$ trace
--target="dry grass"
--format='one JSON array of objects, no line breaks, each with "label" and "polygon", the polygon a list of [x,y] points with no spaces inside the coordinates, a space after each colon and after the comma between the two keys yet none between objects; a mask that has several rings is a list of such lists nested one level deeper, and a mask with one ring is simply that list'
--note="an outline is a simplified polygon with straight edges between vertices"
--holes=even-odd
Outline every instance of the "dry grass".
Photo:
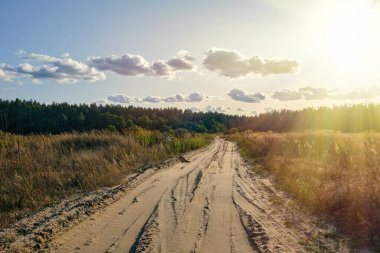
[{"label": "dry grass", "polygon": [[344,233],[357,239],[359,243],[369,245],[379,244],[380,238],[380,133],[347,134],[328,132],[300,133],[255,133],[248,131],[244,133],[235,133],[229,137],[240,145],[242,155],[261,164],[265,170],[274,176],[280,187],[314,213],[328,216],[333,219]]},{"label": "dry grass", "polygon": [[183,152],[205,146],[211,139],[206,136],[197,136],[187,133],[176,136],[176,134],[165,134],[155,131],[147,131],[138,128],[124,133],[124,135],[106,132],[96,132],[80,134],[42,135],[23,136],[7,134],[0,134],[0,227],[8,226],[18,218],[45,206],[51,204],[76,192],[92,190],[101,187],[114,185],[120,183],[123,178],[144,164],[157,162]]}]

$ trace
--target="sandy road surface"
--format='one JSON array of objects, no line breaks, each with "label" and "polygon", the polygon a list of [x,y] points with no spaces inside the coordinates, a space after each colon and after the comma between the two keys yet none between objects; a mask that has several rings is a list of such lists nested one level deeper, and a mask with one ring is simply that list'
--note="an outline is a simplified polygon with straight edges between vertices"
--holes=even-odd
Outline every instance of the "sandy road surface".
[{"label": "sandy road surface", "polygon": [[283,220],[276,216],[270,206],[269,196],[262,183],[249,176],[235,145],[221,139],[216,139],[209,147],[195,152],[188,156],[189,163],[178,163],[168,168],[160,170],[131,190],[119,200],[53,240],[50,247],[53,252],[189,252],[296,252],[303,251],[296,233],[285,226]]}]

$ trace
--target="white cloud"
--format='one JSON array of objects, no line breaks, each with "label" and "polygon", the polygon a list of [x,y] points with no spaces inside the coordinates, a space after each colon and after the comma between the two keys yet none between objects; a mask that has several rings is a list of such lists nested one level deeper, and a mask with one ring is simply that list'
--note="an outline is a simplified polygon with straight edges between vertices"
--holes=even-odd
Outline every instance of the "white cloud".
[{"label": "white cloud", "polygon": [[299,89],[298,92],[307,100],[320,100],[325,99],[329,97],[329,95],[326,89],[322,88],[315,88],[311,87],[307,86],[309,87],[304,87]]},{"label": "white cloud", "polygon": [[145,102],[152,103],[157,103],[163,100],[162,99],[161,97],[152,96],[148,96],[142,99],[144,100],[141,101]]},{"label": "white cloud", "polygon": [[3,81],[8,80],[10,79],[6,73],[0,68],[0,80],[5,80]]},{"label": "white cloud", "polygon": [[148,73],[145,75],[155,76],[153,75],[160,77],[172,78],[174,74],[173,75],[171,67],[164,61],[160,60],[159,60],[158,60],[151,65],[150,68],[152,72],[150,74]]},{"label": "white cloud", "polygon": [[153,73],[150,67],[148,62],[141,56],[137,55],[126,54],[121,56],[112,55],[104,58],[100,57],[93,57],[89,58],[89,65],[97,69],[102,71],[109,70],[117,73],[122,75],[131,76],[149,75]]},{"label": "white cloud", "polygon": [[47,63],[57,61],[60,59],[48,55],[32,53],[28,54],[25,52],[21,52],[20,55],[24,60],[29,61],[45,62]]},{"label": "white cloud", "polygon": [[321,100],[326,99],[331,97],[329,93],[326,89],[322,88],[316,88],[308,86],[307,87],[303,87],[299,89],[296,91],[287,90],[275,91],[273,95],[271,97],[280,101],[291,101],[303,99],[308,100]]},{"label": "white cloud", "polygon": [[167,102],[182,102],[186,101],[186,97],[185,96],[181,94],[177,94],[177,95],[169,97],[164,98],[164,101]]},{"label": "white cloud", "polygon": [[195,69],[194,63],[195,59],[186,51],[179,51],[177,55],[170,59],[166,61],[162,60],[158,60],[150,63],[140,55],[125,54],[120,56],[116,55],[112,55],[108,57],[91,57],[88,59],[89,65],[98,69],[98,70],[105,71],[107,70],[112,71],[121,75],[130,76],[152,76],[161,77],[165,78],[170,79],[174,78],[177,73],[183,71],[191,71]]},{"label": "white cloud", "polygon": [[249,103],[258,103],[264,100],[265,100],[266,96],[265,95],[261,93],[249,94],[241,90],[237,89],[232,89],[228,94],[229,97],[234,100]]},{"label": "white cloud", "polygon": [[216,48],[212,48],[205,52],[205,57],[203,63],[204,67],[211,71],[216,72],[222,76],[233,78],[238,78],[245,77],[251,74],[255,74],[257,75],[264,76],[276,74],[290,74],[294,73],[298,70],[299,64],[296,60],[282,59],[263,59],[258,56],[254,56],[250,58],[246,58],[237,52],[232,50],[220,49]]},{"label": "white cloud", "polygon": [[272,98],[277,99],[281,101],[287,101],[298,100],[302,98],[302,94],[296,91],[292,91],[284,89],[284,90],[279,91],[275,91],[273,95],[272,94]]},{"label": "white cloud", "polygon": [[107,97],[108,100],[112,102],[121,103],[129,103],[136,102],[136,99],[132,97],[120,94],[115,94],[117,95],[111,95]]},{"label": "white cloud", "polygon": [[229,107],[224,107],[220,106],[216,107],[209,105],[205,108],[206,113],[207,112],[211,112],[226,113],[230,111],[232,109]]},{"label": "white cloud", "polygon": [[94,102],[95,104],[100,105],[106,105],[108,101],[105,99],[100,99],[102,100],[98,100]]},{"label": "white cloud", "polygon": [[190,71],[194,69],[195,68],[194,64],[195,58],[193,58],[189,52],[182,50],[177,53],[177,56],[176,56],[171,59],[167,61],[167,64],[173,68],[175,70],[185,70]]},{"label": "white cloud", "polygon": [[60,56],[63,58],[70,58],[71,57],[70,53],[64,53]]},{"label": "white cloud", "polygon": [[186,99],[186,101],[191,102],[200,102],[204,100],[205,98],[203,94],[198,92],[194,92],[196,93],[191,93]]},{"label": "white cloud", "polygon": [[12,81],[15,76],[15,73],[14,73],[12,68],[9,66],[5,64],[0,64],[0,81]]}]

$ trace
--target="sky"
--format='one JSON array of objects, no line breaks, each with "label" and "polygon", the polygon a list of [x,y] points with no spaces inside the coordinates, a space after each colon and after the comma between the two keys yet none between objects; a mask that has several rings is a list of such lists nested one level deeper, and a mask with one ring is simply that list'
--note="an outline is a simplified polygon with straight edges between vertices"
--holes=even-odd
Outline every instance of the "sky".
[{"label": "sky", "polygon": [[197,111],[217,111],[232,114],[252,115],[272,110],[289,109],[359,103],[376,103],[380,101],[380,7],[375,0],[281,0],[160,1],[91,0],[75,1],[38,0],[34,1],[2,0],[0,6],[0,99],[13,99],[18,98],[48,103],[55,102],[113,104],[130,105],[146,107],[172,107],[187,108]]}]

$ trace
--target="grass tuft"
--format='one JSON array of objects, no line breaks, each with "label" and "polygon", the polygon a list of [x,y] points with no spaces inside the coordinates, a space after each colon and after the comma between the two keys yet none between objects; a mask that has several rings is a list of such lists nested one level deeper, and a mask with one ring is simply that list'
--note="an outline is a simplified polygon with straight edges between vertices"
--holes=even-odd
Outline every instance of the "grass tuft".
[{"label": "grass tuft", "polygon": [[344,233],[355,238],[362,244],[375,245],[380,243],[380,134],[376,133],[347,134],[328,132],[294,133],[255,133],[251,131],[230,135],[229,138],[237,142],[244,157],[254,161],[275,178],[278,185],[300,203],[316,214],[326,215],[333,219]]},{"label": "grass tuft", "polygon": [[17,219],[78,192],[88,191],[103,187],[113,186],[119,183],[130,173],[139,172],[138,168],[145,164],[157,162],[190,150],[202,147],[208,144],[211,140],[210,136],[187,133],[177,137],[174,133],[163,133],[156,131],[150,131],[139,128],[133,128],[121,134],[112,132],[96,132],[76,134],[46,135],[36,135],[24,136],[0,133],[0,227],[9,226]]}]

